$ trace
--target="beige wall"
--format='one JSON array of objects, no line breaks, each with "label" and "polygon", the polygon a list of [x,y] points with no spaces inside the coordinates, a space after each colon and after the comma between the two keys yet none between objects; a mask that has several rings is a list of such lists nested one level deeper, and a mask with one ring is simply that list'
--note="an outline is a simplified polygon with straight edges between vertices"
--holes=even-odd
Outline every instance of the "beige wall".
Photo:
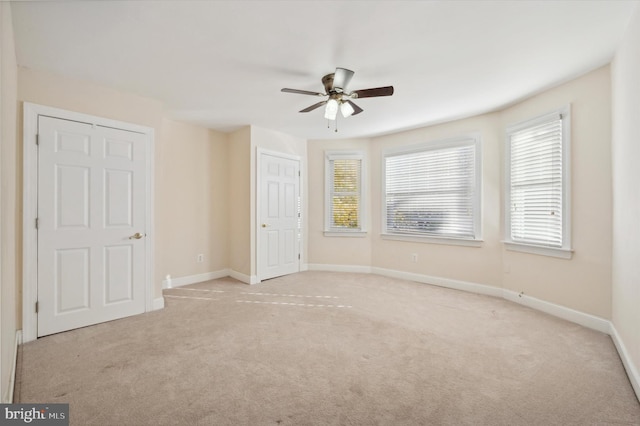
[{"label": "beige wall", "polygon": [[[254,126],[248,126],[229,134],[229,214],[230,256],[229,267],[236,278],[249,282],[257,282],[256,217],[256,165],[258,149],[296,156],[300,157],[302,170],[306,169],[306,140],[295,137],[275,131]],[[303,237],[306,242],[306,223],[303,227]],[[303,195],[303,208],[307,205]],[[303,253],[306,251],[303,246]]]},{"label": "beige wall", "polygon": [[252,274],[251,233],[251,175],[251,127],[246,127],[229,134],[228,160],[229,168],[229,190],[229,268],[233,271],[244,275],[244,280],[249,280]]},{"label": "beige wall", "polygon": [[[44,72],[25,69],[19,69],[19,100],[45,105],[151,127],[155,131],[154,158],[155,265],[154,274],[155,298],[161,296],[162,281],[169,275],[176,278],[223,270],[229,266],[229,254],[228,225],[230,212],[228,207],[229,181],[229,155],[228,135],[204,128],[167,119],[161,102],[82,81]],[[204,254],[204,263],[196,263],[197,254]]]},{"label": "beige wall", "polygon": [[[360,265],[406,272],[503,288],[607,319],[611,317],[611,178],[610,154],[611,138],[610,107],[610,67],[603,67],[572,81],[539,94],[501,111],[447,123],[374,138],[370,141],[313,141],[308,144],[309,184],[311,188],[322,188],[324,184],[323,152],[341,146],[345,148],[369,146],[369,183],[371,194],[369,214],[372,219],[369,239],[351,242],[344,238],[326,237],[322,235],[324,199],[320,193],[312,193],[310,199],[310,264]],[[484,241],[481,248],[387,240],[380,238],[382,210],[381,154],[385,149],[456,137],[472,133],[480,134],[482,143],[482,237]],[[507,125],[544,114],[568,104],[572,104],[572,220],[574,257],[570,260],[506,251],[503,247],[502,217],[505,129]],[[411,262],[412,253],[418,254],[418,262]]]},{"label": "beige wall", "polygon": [[[18,101],[23,102],[28,102],[141,125],[153,128],[155,133],[155,168],[156,178],[163,168],[159,159],[163,157],[162,146],[163,105],[158,101],[100,86],[95,84],[50,73],[22,68],[18,70]],[[155,290],[155,297],[161,297],[162,276],[156,274],[153,279]],[[158,195],[163,189],[156,184],[155,189],[155,204],[154,209],[158,211]],[[20,128],[19,133],[19,149],[22,150],[22,133]]]},{"label": "beige wall", "polygon": [[20,68],[18,78],[19,100],[25,102],[31,102],[39,104],[121,121],[147,126],[155,129],[157,139],[161,133],[163,114],[163,105],[159,101],[129,93],[116,90],[81,80],[69,78],[56,74],[24,68]]},{"label": "beige wall", "polygon": [[[330,141],[310,141],[308,151],[310,187],[321,189],[324,185],[324,154],[325,150],[362,149],[367,153],[368,193],[367,215],[369,219],[368,238],[327,237],[323,236],[324,218],[324,198],[322,189],[314,192],[310,195],[310,265],[324,264],[374,267],[501,287],[501,263],[502,253],[499,234],[500,224],[500,178],[501,174],[500,153],[501,135],[499,131],[499,115],[494,113],[434,126],[426,127],[370,139]],[[380,237],[382,210],[382,152],[388,148],[411,145],[466,135],[473,133],[481,135],[483,164],[482,213],[482,229],[484,242],[482,248],[388,240]],[[418,262],[411,262],[414,252],[418,257]]]},{"label": "beige wall", "polygon": [[[157,191],[155,224],[156,228],[156,277],[163,279],[168,275],[175,278],[223,270],[228,267],[229,258],[227,224],[229,219],[228,200],[228,152],[227,135],[213,130],[176,121],[165,119],[162,125],[161,138],[158,142],[159,157],[156,166],[156,183]],[[204,254],[204,262],[197,263],[197,254]]]},{"label": "beige wall", "polygon": [[[309,247],[308,258],[313,267],[317,265],[364,266],[371,266],[372,238],[371,213],[371,185],[365,185],[363,211],[367,213],[363,222],[367,232],[365,237],[324,237],[325,197],[324,175],[325,171],[325,151],[362,151],[365,155],[366,174],[370,173],[371,166],[369,157],[372,143],[370,139],[348,139],[350,140],[309,141],[307,148],[308,159],[309,195],[308,223],[309,227]],[[338,244],[340,248],[340,257],[334,255]]]},{"label": "beige wall", "polygon": [[501,125],[505,126],[558,108],[571,103],[571,161],[572,245],[575,250],[572,261],[508,251],[504,252],[504,287],[511,290],[607,319],[611,319],[611,248],[612,244],[611,169],[611,97],[610,70],[607,66],[531,98],[503,111]]},{"label": "beige wall", "polygon": [[14,354],[16,331],[19,327],[19,300],[17,288],[21,275],[21,258],[19,254],[21,247],[19,231],[21,222],[20,168],[18,164],[22,157],[18,150],[16,134],[17,122],[17,67],[14,44],[10,2],[0,2],[0,9],[0,146],[0,202],[1,206],[0,215],[1,259],[0,268],[0,391],[2,402],[9,402],[11,376]]},{"label": "beige wall", "polygon": [[636,394],[640,395],[639,373],[640,369],[640,54],[640,7],[637,7],[625,35],[612,64],[613,111],[613,147],[612,151],[613,173],[613,323],[628,352],[629,360],[632,364],[631,369],[635,371],[635,380]]},{"label": "beige wall", "polygon": [[[373,251],[372,256],[373,266],[382,268],[470,282],[492,286],[500,287],[501,259],[499,228],[500,209],[499,198],[499,179],[501,168],[499,153],[500,138],[497,132],[498,114],[489,114],[471,118],[386,136],[374,139],[371,160],[373,235]],[[475,133],[481,135],[482,153],[482,234],[484,242],[482,248],[388,240],[384,240],[379,236],[382,225],[381,195],[383,191],[381,174],[382,152],[389,148],[416,144],[461,136]],[[418,261],[413,264],[411,257],[412,253],[418,254]]]}]

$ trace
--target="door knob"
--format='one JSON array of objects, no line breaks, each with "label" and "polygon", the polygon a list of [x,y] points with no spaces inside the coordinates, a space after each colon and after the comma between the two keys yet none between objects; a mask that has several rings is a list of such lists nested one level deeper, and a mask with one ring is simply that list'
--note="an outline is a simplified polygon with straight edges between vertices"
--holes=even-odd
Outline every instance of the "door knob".
[{"label": "door knob", "polygon": [[128,238],[131,239],[140,239],[144,236],[146,235],[144,234],[142,234],[138,232]]},{"label": "door knob", "polygon": [[264,222],[261,226],[264,228],[268,227],[269,225],[265,223]]}]

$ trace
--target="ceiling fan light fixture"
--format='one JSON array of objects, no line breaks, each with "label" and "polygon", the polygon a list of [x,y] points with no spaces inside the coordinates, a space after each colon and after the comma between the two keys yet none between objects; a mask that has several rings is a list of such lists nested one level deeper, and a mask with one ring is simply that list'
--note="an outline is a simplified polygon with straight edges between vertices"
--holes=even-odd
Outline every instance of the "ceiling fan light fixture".
[{"label": "ceiling fan light fixture", "polygon": [[356,115],[362,113],[363,109],[353,102],[354,99],[388,96],[393,95],[394,90],[393,86],[388,86],[366,89],[352,91],[346,90],[355,72],[344,68],[337,67],[335,73],[327,74],[321,78],[326,93],[315,92],[304,90],[285,88],[281,89],[282,92],[325,97],[326,100],[321,101],[299,111],[301,113],[307,113],[325,106],[324,115],[326,120],[337,122],[338,109],[344,118]]},{"label": "ceiling fan light fixture", "polygon": [[326,104],[324,117],[329,120],[335,120],[336,118],[339,107],[338,101],[335,99],[329,99]]},{"label": "ceiling fan light fixture", "polygon": [[349,102],[346,102],[342,101],[340,107],[342,115],[346,118],[352,115],[355,111],[354,109]]}]

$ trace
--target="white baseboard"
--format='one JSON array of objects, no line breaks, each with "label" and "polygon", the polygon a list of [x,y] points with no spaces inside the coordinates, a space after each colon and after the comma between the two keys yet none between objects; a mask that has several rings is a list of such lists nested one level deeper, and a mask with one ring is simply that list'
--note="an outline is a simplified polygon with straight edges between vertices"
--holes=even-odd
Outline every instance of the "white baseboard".
[{"label": "white baseboard", "polygon": [[376,274],[390,277],[414,281],[422,283],[434,285],[442,287],[491,296],[502,297],[502,290],[501,288],[459,280],[431,276],[395,270],[372,267],[372,272]]},{"label": "white baseboard", "polygon": [[610,328],[609,332],[619,355],[621,359],[626,372],[638,400],[640,401],[640,375],[621,337],[618,333],[613,323],[610,323]]},{"label": "white baseboard", "polygon": [[221,269],[223,270],[194,275],[175,278],[168,276],[162,283],[162,289],[174,288],[196,283],[222,278],[229,276],[247,284],[255,284],[260,282],[256,276],[251,276],[240,273],[231,269]]},{"label": "white baseboard", "polygon": [[313,271],[341,272],[352,273],[372,273],[372,268],[367,266],[351,265],[324,264],[308,264],[308,270]]},{"label": "white baseboard", "polygon": [[254,275],[250,276],[239,272],[234,270],[229,270],[227,275],[242,282],[246,284],[250,284],[250,285],[259,283],[260,282],[257,277],[257,276]]},{"label": "white baseboard", "polygon": [[373,268],[373,273],[390,277],[409,280],[469,292],[499,297],[549,314],[603,333],[609,333],[610,323],[608,320],[559,305],[548,302],[512,291],[497,287],[470,282],[437,277],[380,268]]},{"label": "white baseboard", "polygon": [[501,288],[482,284],[402,271],[382,268],[364,266],[348,265],[314,264],[309,264],[309,270],[320,271],[371,273],[395,278],[408,280],[432,285],[502,298],[584,326],[601,332],[609,334],[610,330],[610,321],[575,310]]},{"label": "white baseboard", "polygon": [[474,283],[425,275],[390,269],[365,266],[355,265],[315,264],[308,264],[309,270],[316,271],[359,273],[371,273],[388,277],[408,280],[423,283],[470,292],[500,297],[502,296],[502,289],[495,287]]},{"label": "white baseboard", "polygon": [[610,333],[610,321],[566,307],[548,302],[513,291],[504,289],[502,297],[505,299],[566,320],[606,334]]},{"label": "white baseboard", "polygon": [[9,386],[7,390],[2,399],[2,403],[9,404],[13,403],[16,378],[17,362],[18,348],[21,343],[22,345],[22,330],[17,330],[15,335],[14,348],[13,358],[12,363],[12,370],[11,372]]},{"label": "white baseboard", "polygon": [[164,308],[164,298],[162,297],[158,297],[160,298],[155,298],[153,301],[153,310],[159,310]]},{"label": "white baseboard", "polygon": [[226,277],[230,275],[230,272],[227,268],[222,270],[193,275],[175,278],[168,277],[167,279],[163,280],[162,287],[163,289],[172,288],[211,280]]}]

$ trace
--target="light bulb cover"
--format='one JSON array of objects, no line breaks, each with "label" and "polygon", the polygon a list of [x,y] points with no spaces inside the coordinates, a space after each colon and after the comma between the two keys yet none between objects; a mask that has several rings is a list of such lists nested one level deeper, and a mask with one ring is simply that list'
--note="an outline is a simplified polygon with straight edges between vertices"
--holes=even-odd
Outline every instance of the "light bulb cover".
[{"label": "light bulb cover", "polygon": [[341,112],[344,118],[351,116],[355,111],[354,109],[349,102],[345,101],[343,101],[340,106]]},{"label": "light bulb cover", "polygon": [[327,102],[325,109],[325,118],[329,120],[335,120],[336,118],[339,107],[338,101],[335,99],[329,99]]}]

